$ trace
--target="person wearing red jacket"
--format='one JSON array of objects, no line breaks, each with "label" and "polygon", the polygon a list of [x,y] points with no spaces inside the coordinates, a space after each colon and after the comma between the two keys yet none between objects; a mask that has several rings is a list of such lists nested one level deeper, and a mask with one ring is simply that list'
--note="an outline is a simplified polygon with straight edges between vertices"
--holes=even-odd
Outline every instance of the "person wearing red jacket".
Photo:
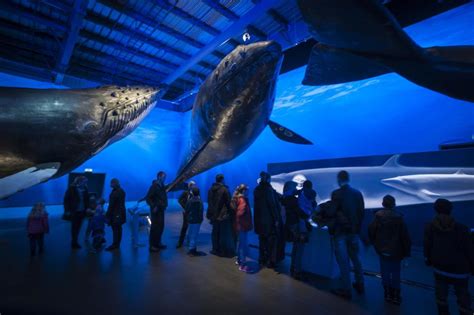
[{"label": "person wearing red jacket", "polygon": [[248,232],[252,230],[253,226],[252,221],[252,217],[248,199],[247,197],[248,193],[248,187],[244,184],[240,184],[236,189],[234,193],[232,203],[235,210],[235,221],[234,228],[238,236],[238,258],[236,264],[240,265],[238,270],[247,272],[246,259],[248,252]]},{"label": "person wearing red jacket", "polygon": [[39,254],[42,254],[44,249],[44,234],[49,232],[48,215],[42,202],[37,202],[33,207],[27,218],[27,230],[28,236],[30,240],[30,250],[31,256],[36,256],[36,248],[38,245]]}]

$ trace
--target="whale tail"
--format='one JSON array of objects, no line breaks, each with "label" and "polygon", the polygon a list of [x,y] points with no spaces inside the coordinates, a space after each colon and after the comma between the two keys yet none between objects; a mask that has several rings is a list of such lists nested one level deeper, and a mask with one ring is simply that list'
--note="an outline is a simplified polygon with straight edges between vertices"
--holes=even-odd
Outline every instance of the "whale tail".
[{"label": "whale tail", "polygon": [[474,46],[457,46],[421,48],[405,33],[391,13],[379,1],[366,1],[368,5],[360,5],[357,1],[329,0],[298,0],[301,12],[313,36],[319,42],[313,48],[308,63],[303,84],[312,86],[342,83],[365,79],[384,74],[394,72],[419,85],[455,98],[474,102],[474,91],[470,83],[474,81]]}]

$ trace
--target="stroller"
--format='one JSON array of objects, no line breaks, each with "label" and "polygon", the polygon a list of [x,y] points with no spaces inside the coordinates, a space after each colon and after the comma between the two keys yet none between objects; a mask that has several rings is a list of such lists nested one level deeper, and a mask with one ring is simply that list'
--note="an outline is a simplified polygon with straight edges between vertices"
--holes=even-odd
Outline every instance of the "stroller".
[{"label": "stroller", "polygon": [[145,243],[140,242],[140,232],[145,232],[148,239],[150,231],[151,224],[151,220],[149,216],[149,210],[147,205],[142,203],[139,201],[132,207],[127,210],[130,218],[131,219],[127,221],[130,222],[130,228],[132,236],[131,238],[133,246],[136,248],[143,246],[145,246]]}]

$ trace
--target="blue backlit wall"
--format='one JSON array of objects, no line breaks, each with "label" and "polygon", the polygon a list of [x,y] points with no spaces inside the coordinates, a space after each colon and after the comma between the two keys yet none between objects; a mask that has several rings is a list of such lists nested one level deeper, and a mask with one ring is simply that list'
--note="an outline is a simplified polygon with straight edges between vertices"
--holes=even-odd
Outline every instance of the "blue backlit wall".
[{"label": "blue backlit wall", "polygon": [[[206,191],[217,173],[224,173],[231,188],[243,181],[253,187],[259,172],[266,169],[268,163],[304,160],[437,150],[439,144],[447,141],[472,139],[474,132],[474,104],[457,100],[418,86],[395,74],[389,74],[357,82],[319,87],[307,87],[300,84],[305,71],[303,67],[280,76],[277,86],[277,96],[272,119],[314,141],[315,146],[300,146],[279,141],[267,128],[249,149],[236,159],[196,177],[198,184]],[[143,122],[133,134],[103,151],[78,169],[91,168],[98,172],[106,172],[109,180],[114,176],[121,179],[129,200],[135,200],[142,197],[157,171],[162,169],[168,172],[171,181],[180,163],[181,148],[187,135],[190,112],[183,114],[156,109]],[[474,45],[474,4],[468,4],[406,28],[407,33],[421,46]],[[61,202],[67,179],[61,178],[29,189],[12,197],[7,201],[0,202],[0,206],[4,206],[42,200],[51,203]],[[18,83],[22,86],[39,87],[34,81]],[[0,76],[0,84],[4,85],[5,78]]]}]

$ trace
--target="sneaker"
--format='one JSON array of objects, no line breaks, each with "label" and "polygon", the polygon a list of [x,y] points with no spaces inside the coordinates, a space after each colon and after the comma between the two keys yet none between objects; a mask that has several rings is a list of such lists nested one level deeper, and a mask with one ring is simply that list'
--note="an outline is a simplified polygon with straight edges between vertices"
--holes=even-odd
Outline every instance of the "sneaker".
[{"label": "sneaker", "polygon": [[240,266],[241,264],[239,260],[236,260],[235,263],[235,265]]},{"label": "sneaker", "polygon": [[158,252],[161,250],[159,248],[151,246],[149,249],[149,252]]},{"label": "sneaker", "polygon": [[240,265],[239,267],[239,271],[246,272],[246,274],[249,270],[248,267],[244,265]]}]

